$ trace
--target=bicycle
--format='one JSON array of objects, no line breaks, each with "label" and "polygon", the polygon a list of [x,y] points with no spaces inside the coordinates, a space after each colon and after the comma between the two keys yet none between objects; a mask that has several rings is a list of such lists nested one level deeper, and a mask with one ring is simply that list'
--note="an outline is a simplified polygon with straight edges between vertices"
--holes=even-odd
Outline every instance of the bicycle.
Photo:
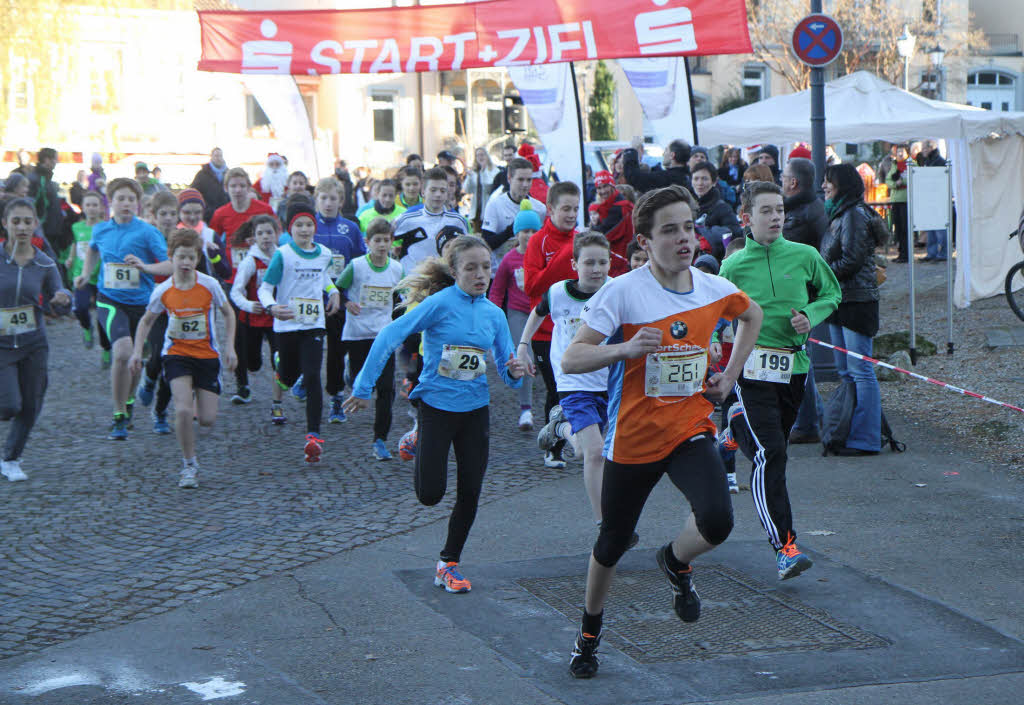
[{"label": "bicycle", "polygon": [[[1024,289],[1020,289],[1014,293],[1014,279],[1019,274],[1024,276],[1024,259],[1014,265],[1009,271],[1005,280],[1005,294],[1010,307],[1019,318],[1024,322]],[[1024,253],[1024,211],[1022,211],[1021,218],[1017,230],[1009,235],[1011,239],[1016,237],[1023,253]]]}]

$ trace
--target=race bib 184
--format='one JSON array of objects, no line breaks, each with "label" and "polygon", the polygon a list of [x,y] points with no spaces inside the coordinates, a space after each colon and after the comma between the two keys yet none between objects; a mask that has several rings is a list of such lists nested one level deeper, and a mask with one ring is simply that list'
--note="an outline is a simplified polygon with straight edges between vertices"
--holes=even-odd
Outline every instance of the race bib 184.
[{"label": "race bib 184", "polygon": [[438,373],[451,379],[460,380],[473,380],[486,372],[486,351],[472,346],[443,345],[441,359],[438,368]]},{"label": "race bib 184", "polygon": [[707,352],[701,348],[693,351],[656,353],[647,355],[645,370],[645,394],[649,397],[688,397],[698,394],[702,391],[707,369]]},{"label": "race bib 184", "polygon": [[316,325],[319,321],[322,304],[322,300],[318,299],[294,297],[290,301],[290,306],[295,313],[295,321],[302,325]]}]

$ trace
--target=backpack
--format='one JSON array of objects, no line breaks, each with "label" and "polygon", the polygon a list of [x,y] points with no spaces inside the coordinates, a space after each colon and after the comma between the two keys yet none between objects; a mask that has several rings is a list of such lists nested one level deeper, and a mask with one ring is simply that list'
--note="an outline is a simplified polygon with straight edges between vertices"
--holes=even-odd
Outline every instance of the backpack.
[{"label": "backpack", "polygon": [[[823,447],[823,457],[833,453],[838,454],[838,450],[843,447],[849,434],[852,417],[856,403],[856,385],[851,381],[840,379],[839,384],[824,405],[820,436]],[[893,452],[904,452],[907,446],[893,437],[892,430],[883,411],[881,415],[881,451],[887,444]]]}]

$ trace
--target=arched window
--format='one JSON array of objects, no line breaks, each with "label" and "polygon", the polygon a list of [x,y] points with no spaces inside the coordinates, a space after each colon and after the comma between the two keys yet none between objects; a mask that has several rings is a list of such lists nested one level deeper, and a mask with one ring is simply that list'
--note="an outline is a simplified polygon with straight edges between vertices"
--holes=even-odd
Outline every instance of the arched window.
[{"label": "arched window", "polygon": [[1012,72],[987,68],[969,72],[967,80],[967,104],[990,110],[1006,112],[1017,110],[1017,84],[1018,78]]}]

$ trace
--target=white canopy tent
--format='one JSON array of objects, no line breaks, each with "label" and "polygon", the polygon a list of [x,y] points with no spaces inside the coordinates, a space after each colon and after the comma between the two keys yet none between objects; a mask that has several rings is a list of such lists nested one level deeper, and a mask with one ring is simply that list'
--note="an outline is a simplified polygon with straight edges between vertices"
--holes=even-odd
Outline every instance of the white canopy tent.
[{"label": "white canopy tent", "polygon": [[[826,135],[829,142],[907,141],[930,138],[947,140],[953,177],[953,191],[957,206],[958,257],[953,300],[958,307],[967,307],[973,299],[1001,294],[1008,269],[1020,259],[1018,244],[1007,237],[1016,227],[1024,200],[1024,113],[998,113],[956,104],[930,100],[902,90],[863,70],[825,84]],[[700,122],[697,127],[701,143],[743,145],[811,141],[809,89],[747,105]]]}]

